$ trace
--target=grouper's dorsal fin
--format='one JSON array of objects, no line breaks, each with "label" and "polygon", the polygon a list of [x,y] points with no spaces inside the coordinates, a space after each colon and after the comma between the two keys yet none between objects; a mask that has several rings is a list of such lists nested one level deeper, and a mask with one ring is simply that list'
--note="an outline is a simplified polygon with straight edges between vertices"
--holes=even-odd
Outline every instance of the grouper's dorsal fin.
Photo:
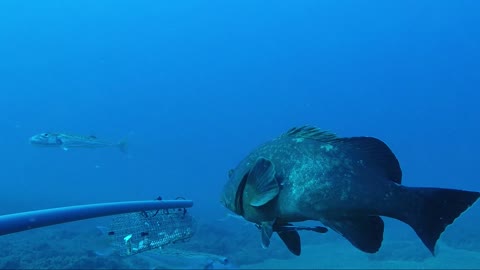
[{"label": "grouper's dorsal fin", "polygon": [[349,138],[344,138],[340,139],[342,144],[346,146],[345,150],[349,151],[349,156],[354,157],[362,161],[363,166],[374,169],[378,172],[383,174],[384,178],[399,184],[402,182],[402,171],[398,160],[390,148],[381,140],[371,137],[353,137]]},{"label": "grouper's dorsal fin", "polygon": [[295,127],[292,128],[282,135],[280,136],[282,137],[286,137],[299,138],[316,140],[324,142],[330,142],[337,141],[338,137],[334,134],[330,132],[322,130],[316,127],[305,125],[307,126]]},{"label": "grouper's dorsal fin", "polygon": [[252,206],[257,207],[264,205],[273,199],[279,194],[280,188],[278,183],[275,177],[275,169],[273,164],[270,160],[263,158],[258,158],[253,167],[250,171],[247,180],[247,185],[253,188],[253,196],[248,203]]}]

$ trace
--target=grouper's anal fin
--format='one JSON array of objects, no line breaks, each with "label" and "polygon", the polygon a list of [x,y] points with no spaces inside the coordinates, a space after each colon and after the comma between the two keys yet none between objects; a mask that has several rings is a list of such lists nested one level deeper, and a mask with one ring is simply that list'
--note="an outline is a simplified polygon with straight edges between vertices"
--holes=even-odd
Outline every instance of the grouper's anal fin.
[{"label": "grouper's anal fin", "polygon": [[277,196],[280,190],[279,184],[275,178],[275,169],[273,164],[270,160],[263,158],[259,158],[249,173],[247,180],[247,185],[253,189],[253,196],[249,200],[249,205],[256,207],[262,206],[269,202]]},{"label": "grouper's anal fin", "polygon": [[377,216],[360,216],[355,217],[349,217],[333,220],[323,221],[323,223],[337,232],[347,239],[352,245],[364,252],[371,253],[377,252],[380,248],[383,240],[384,224],[383,220]]}]

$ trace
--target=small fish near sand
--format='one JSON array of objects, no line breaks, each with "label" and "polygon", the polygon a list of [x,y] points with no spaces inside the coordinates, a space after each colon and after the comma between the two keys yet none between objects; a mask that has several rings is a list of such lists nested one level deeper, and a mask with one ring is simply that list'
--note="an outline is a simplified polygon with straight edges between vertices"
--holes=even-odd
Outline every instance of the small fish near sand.
[{"label": "small fish near sand", "polygon": [[35,146],[52,147],[56,147],[61,148],[65,150],[72,148],[96,148],[115,147],[119,149],[122,153],[127,153],[127,143],[125,139],[119,142],[111,142],[98,139],[96,136],[86,136],[76,135],[61,133],[42,133],[32,136],[30,139],[30,143]]},{"label": "small fish near sand", "polygon": [[380,140],[372,137],[353,137],[343,138],[311,126],[294,127],[277,138],[267,142],[255,149],[233,170],[229,170],[229,178],[222,192],[221,201],[226,208],[255,224],[259,228],[263,247],[269,247],[271,235],[276,232],[293,254],[301,255],[301,244],[298,231],[302,229],[325,233],[326,227],[308,228],[296,227],[290,223],[310,220],[319,221],[324,225],[345,237],[353,246],[366,253],[376,253],[380,248],[383,240],[384,226],[382,216],[393,218],[402,221],[410,226],[433,255],[436,243],[445,228],[452,223],[479,198],[480,193],[453,189],[422,187],[410,187],[402,185],[402,173],[398,160],[388,146]]}]

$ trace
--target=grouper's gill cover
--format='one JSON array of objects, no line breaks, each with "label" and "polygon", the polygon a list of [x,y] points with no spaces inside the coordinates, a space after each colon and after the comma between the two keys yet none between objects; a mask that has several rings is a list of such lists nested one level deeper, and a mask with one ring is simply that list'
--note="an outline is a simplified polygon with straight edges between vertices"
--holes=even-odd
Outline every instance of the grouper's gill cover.
[{"label": "grouper's gill cover", "polygon": [[223,191],[222,202],[227,208],[254,223],[260,228],[263,246],[268,246],[271,233],[276,231],[292,253],[300,255],[300,243],[297,231],[279,229],[292,222],[307,220],[317,220],[339,233],[347,239],[356,247],[365,252],[374,253],[380,248],[383,238],[384,224],[380,216],[388,216],[409,224],[432,253],[436,242],[445,228],[478,199],[480,193],[467,191],[436,188],[411,188],[402,185],[402,174],[398,160],[386,144],[376,138],[366,137],[338,138],[333,134],[308,126],[291,129],[279,137],[260,146],[243,159],[231,173]]}]

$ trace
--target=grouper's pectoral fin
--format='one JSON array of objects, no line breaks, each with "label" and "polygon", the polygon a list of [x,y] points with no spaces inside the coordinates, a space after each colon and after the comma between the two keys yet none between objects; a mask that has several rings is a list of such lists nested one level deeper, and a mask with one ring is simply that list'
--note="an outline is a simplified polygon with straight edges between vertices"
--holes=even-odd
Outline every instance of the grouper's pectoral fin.
[{"label": "grouper's pectoral fin", "polygon": [[275,169],[273,164],[270,160],[263,158],[259,158],[253,167],[250,171],[247,180],[247,185],[253,188],[253,195],[249,202],[251,206],[258,207],[264,205],[273,199],[277,196],[280,190],[279,184],[275,178]]},{"label": "grouper's pectoral fin", "polygon": [[270,222],[262,222],[259,227],[259,228],[261,232],[262,246],[263,248],[267,248],[270,244],[270,239],[273,233],[273,226],[274,222],[272,221]]},{"label": "grouper's pectoral fin", "polygon": [[377,252],[381,246],[383,240],[384,224],[383,220],[377,216],[358,216],[356,217],[352,217],[337,219],[335,220],[321,221],[326,225],[342,235],[344,237],[356,247],[364,252],[371,253]]}]

